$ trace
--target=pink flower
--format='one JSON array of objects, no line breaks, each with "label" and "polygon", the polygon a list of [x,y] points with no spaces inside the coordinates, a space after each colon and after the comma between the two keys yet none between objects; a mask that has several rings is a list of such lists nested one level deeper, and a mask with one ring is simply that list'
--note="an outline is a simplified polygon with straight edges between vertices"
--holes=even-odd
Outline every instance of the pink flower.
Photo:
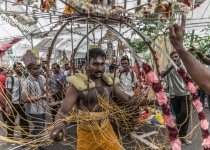
[{"label": "pink flower", "polygon": [[173,141],[172,141],[171,145],[172,143],[172,150],[181,150],[181,143],[179,139],[178,138]]},{"label": "pink flower", "polygon": [[164,115],[164,120],[167,126],[171,127],[172,128],[176,127],[175,126],[174,120],[173,119],[171,115],[167,116],[169,115]]},{"label": "pink flower", "polygon": [[151,66],[146,63],[143,62],[142,65],[142,67],[146,74],[150,72],[151,70],[152,72],[152,70]]},{"label": "pink flower", "polygon": [[193,83],[189,82],[188,83],[188,88],[190,92],[191,93],[195,93],[196,91],[196,89]]},{"label": "pink flower", "polygon": [[147,75],[149,79],[152,83],[158,83],[158,79],[156,74],[152,71],[150,71]]},{"label": "pink flower", "polygon": [[207,130],[209,125],[208,121],[205,119],[206,120],[201,120],[200,123],[201,127],[203,130]]},{"label": "pink flower", "polygon": [[200,112],[204,109],[203,108],[202,104],[199,100],[195,100],[193,103],[196,108],[197,111]]},{"label": "pink flower", "polygon": [[155,93],[157,93],[161,91],[162,91],[162,87],[161,83],[154,83],[153,82],[152,87]]},{"label": "pink flower", "polygon": [[158,92],[157,95],[156,93],[159,105],[161,105],[166,104],[168,100],[164,92],[160,91],[162,92]]},{"label": "pink flower", "polygon": [[210,136],[208,136],[208,138],[203,139],[202,147],[203,145],[204,147],[205,148],[209,148],[210,146]]}]

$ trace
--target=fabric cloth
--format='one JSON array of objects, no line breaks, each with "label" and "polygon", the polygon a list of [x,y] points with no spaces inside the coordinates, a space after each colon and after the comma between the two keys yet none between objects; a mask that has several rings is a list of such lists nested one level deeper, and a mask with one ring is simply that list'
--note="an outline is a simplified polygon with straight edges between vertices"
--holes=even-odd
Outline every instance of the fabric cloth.
[{"label": "fabric cloth", "polygon": [[[200,100],[203,106],[204,109],[205,106],[205,98],[206,94],[204,90],[202,89],[200,89]],[[209,109],[210,107],[210,95],[207,95],[208,105]]]},{"label": "fabric cloth", "polygon": [[69,70],[65,70],[67,71],[64,71],[64,76],[67,77],[69,76]]},{"label": "fabric cloth", "polygon": [[[164,51],[168,54],[170,54],[173,50],[173,48],[170,42],[168,37],[166,37],[163,35],[159,35],[159,36],[155,41],[155,43],[161,47],[163,51]],[[154,45],[154,49],[156,53],[158,59],[160,72],[164,67],[165,67],[165,65],[169,63],[169,61],[167,57],[159,50],[159,48]],[[154,60],[153,63],[154,72],[157,72],[157,69],[155,65],[155,64]],[[151,59],[152,61],[153,59],[153,58]],[[151,57],[153,57],[152,55]]]},{"label": "fabric cloth", "polygon": [[22,104],[24,103],[22,99],[21,98],[22,85],[26,78],[25,77],[25,76],[18,77],[16,74],[12,75],[12,78],[13,76],[14,82],[12,86],[12,79],[11,77],[7,77],[6,82],[5,88],[12,89],[12,98],[11,102],[14,104]]},{"label": "fabric cloth", "polygon": [[25,113],[25,109],[23,104],[13,104],[12,111],[13,114],[11,115],[7,115],[7,126],[8,124],[9,128],[7,128],[7,137],[14,137],[14,128],[16,125],[15,121],[17,116],[17,111],[20,117],[20,125],[22,134],[22,138],[26,138],[28,133],[29,133],[29,125],[26,114]]},{"label": "fabric cloth", "polygon": [[77,150],[122,150],[122,149],[119,142],[117,137],[110,123],[109,122],[107,128],[99,130],[100,131],[95,132],[87,131],[82,129],[78,127],[77,128],[77,134],[78,138],[77,143]]},{"label": "fabric cloth", "polygon": [[[34,127],[31,131],[30,134],[37,135],[41,133],[44,129],[45,127],[46,116],[43,112],[43,114],[29,114],[29,115],[28,119],[33,123]],[[38,147],[39,150],[47,150],[47,148],[43,146]],[[36,137],[37,139],[41,137]],[[39,144],[38,142],[37,144]]]},{"label": "fabric cloth", "polygon": [[[188,88],[185,84],[182,78],[176,70],[174,67],[167,75],[165,78],[168,83],[169,87],[169,94],[172,96],[185,96],[190,94]],[[171,65],[172,64],[168,64],[163,70],[164,71],[168,69]],[[180,67],[184,68],[183,64],[182,63]]]},{"label": "fabric cloth", "polygon": [[[0,75],[0,94],[3,94],[5,90],[4,86],[5,87],[6,80],[6,76],[1,74]],[[0,107],[3,108],[5,107],[0,103]]]},{"label": "fabric cloth", "polygon": [[4,90],[4,88],[6,81],[6,76],[1,74],[0,75],[0,92],[1,94]]},{"label": "fabric cloth", "polygon": [[175,96],[175,97],[171,99],[171,101],[173,108],[174,111],[176,116],[176,122],[179,133],[179,137],[183,137],[187,135],[188,126],[189,122],[190,110],[190,104],[189,95],[185,96]]},{"label": "fabric cloth", "polygon": [[[42,77],[38,77],[38,80],[37,80],[31,76],[28,76],[24,83],[23,82],[22,93],[26,93],[29,94],[31,98],[34,98],[39,97],[43,95],[44,87],[44,83]],[[43,114],[44,112],[46,103],[45,100],[40,100],[36,102],[25,103],[24,106],[25,104],[26,113],[29,114],[29,113],[32,114]]]},{"label": "fabric cloth", "polygon": [[92,131],[93,132],[98,131],[107,127],[109,122],[108,115],[108,113],[104,112],[90,112],[79,110],[78,111],[78,116],[83,119],[78,121],[78,126],[83,129],[88,131]]},{"label": "fabric cloth", "polygon": [[54,89],[58,90],[58,94],[57,92],[54,96],[53,94],[53,98],[57,101],[60,101],[64,99],[65,89],[62,89],[61,85],[58,83],[61,81],[62,83],[66,84],[67,82],[66,83],[66,79],[65,75],[64,75],[61,73],[59,73],[58,78],[60,81],[58,81],[57,82],[57,78],[56,80],[52,74],[50,77],[50,89]]},{"label": "fabric cloth", "polygon": [[133,81],[132,83],[132,73],[130,73],[133,71],[128,72],[127,76],[126,73],[123,73],[119,76],[118,76],[120,80],[120,83],[118,85],[119,89],[127,94],[127,95],[132,96],[134,95],[134,85],[137,81],[136,73],[134,71],[133,74],[134,74],[133,78],[134,76]]}]

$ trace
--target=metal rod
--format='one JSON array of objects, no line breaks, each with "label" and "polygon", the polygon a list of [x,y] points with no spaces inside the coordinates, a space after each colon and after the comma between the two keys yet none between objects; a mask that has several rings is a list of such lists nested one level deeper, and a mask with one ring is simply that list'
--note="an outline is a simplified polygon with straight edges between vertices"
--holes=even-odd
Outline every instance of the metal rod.
[{"label": "metal rod", "polygon": [[28,16],[28,5],[26,5],[26,16]]}]

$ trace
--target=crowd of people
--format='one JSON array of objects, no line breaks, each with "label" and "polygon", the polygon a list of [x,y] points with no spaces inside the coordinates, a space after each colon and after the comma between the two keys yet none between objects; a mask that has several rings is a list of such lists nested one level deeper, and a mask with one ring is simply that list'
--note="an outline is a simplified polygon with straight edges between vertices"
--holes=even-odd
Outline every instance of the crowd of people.
[{"label": "crowd of people", "polygon": [[[156,100],[151,100],[147,98],[141,98],[135,95],[135,91],[142,80],[139,80],[139,75],[142,72],[136,72],[132,69],[129,57],[123,56],[119,64],[113,61],[109,66],[109,73],[105,71],[105,66],[106,54],[100,48],[94,48],[89,50],[89,66],[86,66],[86,71],[81,65],[70,71],[69,64],[64,65],[64,71],[61,71],[61,66],[54,62],[49,69],[49,84],[46,80],[46,60],[39,64],[31,62],[24,67],[20,62],[15,62],[11,71],[4,67],[0,68],[0,91],[1,95],[0,99],[1,105],[2,115],[7,124],[7,138],[14,138],[14,128],[16,125],[15,120],[18,114],[20,118],[19,124],[21,128],[22,138],[28,138],[28,135],[37,135],[41,133],[46,126],[45,122],[46,116],[46,106],[50,104],[52,120],[55,124],[51,137],[53,139],[66,140],[67,132],[67,126],[68,122],[63,121],[62,118],[67,117],[74,106],[76,105],[78,110],[78,116],[83,119],[77,121],[77,150],[102,148],[107,149],[122,149],[117,137],[110,123],[109,111],[101,105],[102,101],[109,103],[111,99],[119,106],[124,109],[124,113],[132,111],[139,112],[139,106],[158,105]],[[210,65],[210,59],[203,55],[194,47],[187,51],[183,48],[183,41],[185,22],[185,16],[182,16],[182,25],[171,25],[169,28],[170,32],[169,39],[176,50],[169,55],[178,67],[186,69],[192,78],[206,93],[210,94],[209,81],[210,72],[188,52],[190,51],[196,53],[203,63]],[[167,64],[160,76],[164,78],[168,85],[168,92],[170,96],[170,101],[176,120],[180,140],[186,144],[192,143],[185,138],[187,134],[189,121],[190,105],[190,94],[188,89],[183,80],[172,64]],[[136,123],[135,116],[128,119],[133,128],[129,133],[131,136],[134,131],[134,127]],[[29,131],[29,121],[33,123],[34,128]],[[124,124],[120,124],[122,131],[126,128]],[[38,149],[43,150],[47,148],[42,145]],[[140,88],[140,93],[143,93],[144,88]],[[46,84],[48,84],[48,88],[46,88]],[[88,123],[92,120],[91,124]]]}]

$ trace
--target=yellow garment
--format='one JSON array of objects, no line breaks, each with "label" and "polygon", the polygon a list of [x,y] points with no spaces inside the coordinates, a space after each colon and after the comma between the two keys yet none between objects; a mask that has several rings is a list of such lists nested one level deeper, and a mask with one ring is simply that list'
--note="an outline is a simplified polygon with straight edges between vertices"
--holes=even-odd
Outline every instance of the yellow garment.
[{"label": "yellow garment", "polygon": [[[172,45],[170,43],[168,38],[163,35],[160,35],[155,41],[155,43],[161,47],[168,55],[173,51]],[[156,47],[154,47],[154,48],[156,52],[156,54],[159,60],[159,65],[160,67],[159,66],[160,72],[161,72],[165,66],[169,63],[169,61],[165,55]],[[157,71],[154,61],[153,64],[154,72],[158,72]]]},{"label": "yellow garment", "polygon": [[[77,145],[77,150],[122,150],[122,148],[119,143],[118,139],[111,125],[110,124],[108,117],[108,113],[106,112],[92,112],[82,111],[80,109],[78,114],[82,121],[85,122],[85,120],[87,120],[87,126],[92,126],[92,125],[88,124],[92,118],[93,121],[95,120],[104,119],[106,123],[101,128],[98,123],[98,131],[88,131],[81,128],[80,125],[78,125],[77,130],[77,138],[78,136]],[[94,127],[95,127],[97,123],[94,123],[93,126]]]},{"label": "yellow garment", "polygon": [[118,139],[113,129],[109,122],[107,128],[104,129],[97,132],[93,132],[84,130],[78,127],[77,128],[77,138],[78,136],[77,145],[77,150],[122,150],[121,145],[120,147]]},{"label": "yellow garment", "polygon": [[107,127],[109,123],[108,114],[109,113],[103,112],[90,112],[78,110],[78,115],[80,119],[79,118],[78,124],[79,127],[87,131],[97,132],[98,131],[102,129],[108,128]]}]

